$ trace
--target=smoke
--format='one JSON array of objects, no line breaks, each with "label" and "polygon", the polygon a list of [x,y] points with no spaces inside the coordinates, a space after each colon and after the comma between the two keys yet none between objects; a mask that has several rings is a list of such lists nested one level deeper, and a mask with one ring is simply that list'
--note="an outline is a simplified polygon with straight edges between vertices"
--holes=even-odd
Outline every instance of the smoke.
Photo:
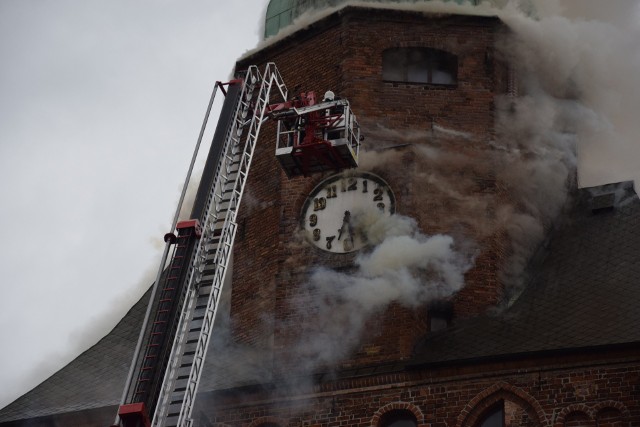
[{"label": "smoke", "polygon": [[556,97],[563,96],[574,101],[573,105],[565,105],[563,110],[574,115],[573,126],[578,140],[579,180],[580,186],[591,186],[638,178],[636,159],[640,154],[637,136],[640,130],[634,115],[640,106],[640,90],[637,83],[637,77],[640,66],[640,48],[637,43],[640,32],[638,3],[624,0],[608,2],[564,0],[547,2],[549,11],[561,12],[567,16],[548,14],[535,21],[509,12],[500,16],[517,33],[507,50],[517,60],[522,70],[529,70],[527,86],[535,86]]},{"label": "smoke", "polygon": [[362,337],[368,322],[387,308],[392,303],[415,309],[423,306],[430,301],[449,297],[464,285],[464,273],[472,266],[473,252],[447,235],[427,236],[419,231],[414,219],[397,214],[389,217],[377,212],[353,212],[354,227],[366,236],[373,248],[355,257],[354,268],[349,271],[338,271],[323,267],[314,267],[295,298],[289,303],[297,313],[292,317],[300,328],[295,344],[288,347],[286,358],[293,362],[294,367],[286,366],[295,372],[296,386],[300,387],[299,377],[315,371],[321,367],[331,369],[340,361],[347,357],[362,344]]},{"label": "smoke", "polygon": [[[547,1],[537,3],[538,20],[516,12],[509,5],[498,14],[514,33],[499,46],[504,56],[516,69],[521,96],[512,99],[504,98],[498,101],[498,137],[493,146],[499,154],[498,180],[508,183],[511,203],[502,205],[498,211],[499,223],[503,224],[510,241],[510,257],[500,275],[514,298],[527,280],[523,273],[533,253],[565,206],[569,188],[575,185],[576,178],[580,186],[592,186],[636,178],[637,172],[636,159],[640,158],[640,148],[635,140],[639,130],[632,113],[640,107],[638,88],[635,81],[640,64],[640,51],[632,39],[637,38],[638,29],[623,25],[623,16],[637,16],[638,6],[629,2],[609,2],[605,8],[601,2],[580,2],[581,11],[600,11],[604,8],[617,22],[575,19],[576,2]],[[556,15],[561,12],[573,15],[573,19]]]},{"label": "smoke", "polygon": [[[272,378],[272,359],[273,349],[270,342],[265,346],[258,346],[242,343],[234,339],[233,330],[233,319],[231,313],[231,305],[233,266],[233,255],[230,260],[229,266],[223,287],[215,319],[215,333],[212,335],[205,367],[207,374],[203,376],[203,382],[200,386],[200,390],[221,389],[235,387],[242,385],[269,382]],[[272,329],[273,320],[267,316],[261,316],[262,326],[267,330]]]}]

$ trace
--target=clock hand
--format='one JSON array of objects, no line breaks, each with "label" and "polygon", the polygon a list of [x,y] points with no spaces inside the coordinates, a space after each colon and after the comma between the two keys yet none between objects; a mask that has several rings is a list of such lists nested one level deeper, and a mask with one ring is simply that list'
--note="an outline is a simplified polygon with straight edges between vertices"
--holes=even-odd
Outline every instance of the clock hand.
[{"label": "clock hand", "polygon": [[344,214],[343,222],[341,228],[337,231],[339,232],[338,236],[338,240],[340,240],[343,232],[345,230],[345,226],[347,227],[347,231],[348,231],[351,238],[352,240],[351,233],[350,217],[350,213],[347,209]]}]

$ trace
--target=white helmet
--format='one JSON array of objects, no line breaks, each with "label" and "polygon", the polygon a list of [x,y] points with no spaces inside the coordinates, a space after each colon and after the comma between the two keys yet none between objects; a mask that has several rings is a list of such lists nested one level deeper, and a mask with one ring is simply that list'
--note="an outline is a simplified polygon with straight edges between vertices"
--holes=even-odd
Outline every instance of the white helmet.
[{"label": "white helmet", "polygon": [[329,90],[330,91],[326,91],[324,95],[323,101],[333,101],[335,97],[335,96],[334,92]]}]

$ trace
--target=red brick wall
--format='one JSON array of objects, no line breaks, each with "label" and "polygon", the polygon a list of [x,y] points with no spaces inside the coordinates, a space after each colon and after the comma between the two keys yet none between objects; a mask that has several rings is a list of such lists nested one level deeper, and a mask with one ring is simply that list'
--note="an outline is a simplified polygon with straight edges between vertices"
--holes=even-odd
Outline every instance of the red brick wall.
[{"label": "red brick wall", "polygon": [[[428,17],[416,13],[347,9],[243,60],[236,67],[243,70],[247,65],[275,62],[290,90],[298,86],[301,91],[313,90],[320,94],[329,89],[348,99],[361,124],[368,150],[400,143],[417,133],[424,136],[412,141],[413,147],[399,149],[400,161],[376,167],[362,167],[381,176],[389,183],[397,198],[397,212],[415,218],[424,234],[451,233],[471,242],[479,249],[475,265],[466,275],[466,286],[454,299],[455,316],[464,317],[480,313],[498,301],[503,291],[496,274],[504,257],[504,238],[495,228],[492,211],[499,197],[487,143],[494,134],[494,97],[504,89],[504,68],[495,61],[494,46],[496,35],[503,27],[497,19],[457,16]],[[310,190],[327,175],[288,180],[279,169],[274,158],[275,142],[273,125],[263,128],[248,183],[247,195],[249,202],[260,206],[247,209],[247,198],[240,214],[240,235],[235,248],[232,311],[237,339],[244,342],[267,343],[273,330],[277,360],[286,360],[288,347],[299,338],[300,309],[290,305],[311,265],[321,265],[333,268],[347,268],[353,263],[354,255],[329,255],[311,247],[296,235],[301,208]],[[409,357],[417,339],[426,332],[427,309],[411,310],[392,303],[383,317],[371,322],[375,332],[365,338],[353,358],[344,361],[343,366],[367,365]],[[387,83],[382,81],[382,51],[388,48],[414,46],[446,50],[459,56],[458,87]],[[454,159],[443,166],[426,162],[414,149],[420,145],[440,149],[467,160]],[[440,138],[434,132],[434,125],[469,134],[469,138]],[[442,178],[456,183],[456,189],[444,188],[429,182],[430,168]],[[483,195],[483,203],[473,205],[450,196],[452,191],[473,197]],[[397,138],[389,136],[398,131]]]},{"label": "red brick wall", "polygon": [[302,426],[327,427],[347,426],[376,427],[381,414],[393,409],[408,409],[417,417],[420,426],[441,427],[472,427],[482,420],[487,411],[504,402],[507,427],[544,426],[558,427],[579,426],[640,426],[640,361],[637,356],[604,364],[596,360],[578,363],[566,359],[555,361],[549,359],[526,365],[511,363],[486,365],[478,364],[468,369],[462,368],[455,370],[431,369],[412,373],[372,376],[317,385],[310,394],[246,393],[240,398],[223,393],[209,395],[207,408],[200,416],[204,426],[255,426],[259,420],[269,417],[284,427]]}]

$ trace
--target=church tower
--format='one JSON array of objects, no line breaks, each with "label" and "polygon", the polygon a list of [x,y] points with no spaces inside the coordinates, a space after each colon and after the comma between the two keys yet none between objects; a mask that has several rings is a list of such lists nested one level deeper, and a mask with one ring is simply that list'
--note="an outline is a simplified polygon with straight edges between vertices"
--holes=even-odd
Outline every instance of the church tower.
[{"label": "church tower", "polygon": [[[236,337],[248,343],[273,340],[274,355],[284,359],[291,341],[305,341],[304,314],[316,310],[311,300],[302,303],[305,283],[344,280],[344,286],[355,286],[351,281],[376,280],[358,267],[363,256],[369,256],[383,237],[369,235],[369,245],[358,240],[355,247],[339,233],[346,211],[360,219],[361,226],[380,210],[415,220],[415,228],[408,234],[420,233],[425,240],[436,235],[451,237],[451,249],[460,256],[449,267],[464,279],[465,286],[459,290],[443,276],[444,271],[429,265],[406,265],[417,281],[436,289],[420,303],[408,308],[388,296],[389,307],[381,302],[373,319],[367,319],[368,335],[341,364],[353,367],[408,359],[418,339],[437,325],[477,314],[498,303],[504,294],[499,272],[507,250],[504,236],[496,222],[496,208],[504,194],[491,159],[495,127],[496,98],[509,93],[509,68],[497,59],[496,38],[506,30],[496,17],[428,13],[384,8],[345,7],[238,61],[238,71],[252,64],[276,63],[290,90],[330,91],[349,100],[362,128],[361,166],[338,176],[333,173],[288,179],[278,168],[272,129],[263,132],[247,190],[248,201],[240,215],[241,232],[236,242],[231,310]],[[269,13],[280,2],[271,1]],[[403,247],[393,248],[402,257]],[[388,266],[396,275],[398,266]]]},{"label": "church tower", "polygon": [[[501,269],[509,254],[508,240],[497,219],[498,206],[509,196],[498,179],[492,153],[496,130],[496,100],[513,92],[513,76],[497,52],[497,41],[507,30],[497,17],[469,14],[470,4],[460,13],[432,13],[428,2],[413,8],[395,7],[393,3],[361,7],[330,5],[315,11],[308,2],[272,0],[266,12],[266,35],[282,32],[237,62],[237,72],[255,64],[276,63],[292,95],[311,90],[319,94],[329,91],[348,100],[361,125],[360,167],[345,172],[288,178],[273,155],[275,125],[267,123],[256,150],[236,237],[230,303],[230,336],[233,344],[258,349],[266,366],[272,368],[271,382],[288,384],[338,372],[384,369],[410,360],[424,336],[446,328],[454,321],[479,314],[500,303],[506,294]],[[292,18],[317,14],[308,25],[288,26]]]}]

